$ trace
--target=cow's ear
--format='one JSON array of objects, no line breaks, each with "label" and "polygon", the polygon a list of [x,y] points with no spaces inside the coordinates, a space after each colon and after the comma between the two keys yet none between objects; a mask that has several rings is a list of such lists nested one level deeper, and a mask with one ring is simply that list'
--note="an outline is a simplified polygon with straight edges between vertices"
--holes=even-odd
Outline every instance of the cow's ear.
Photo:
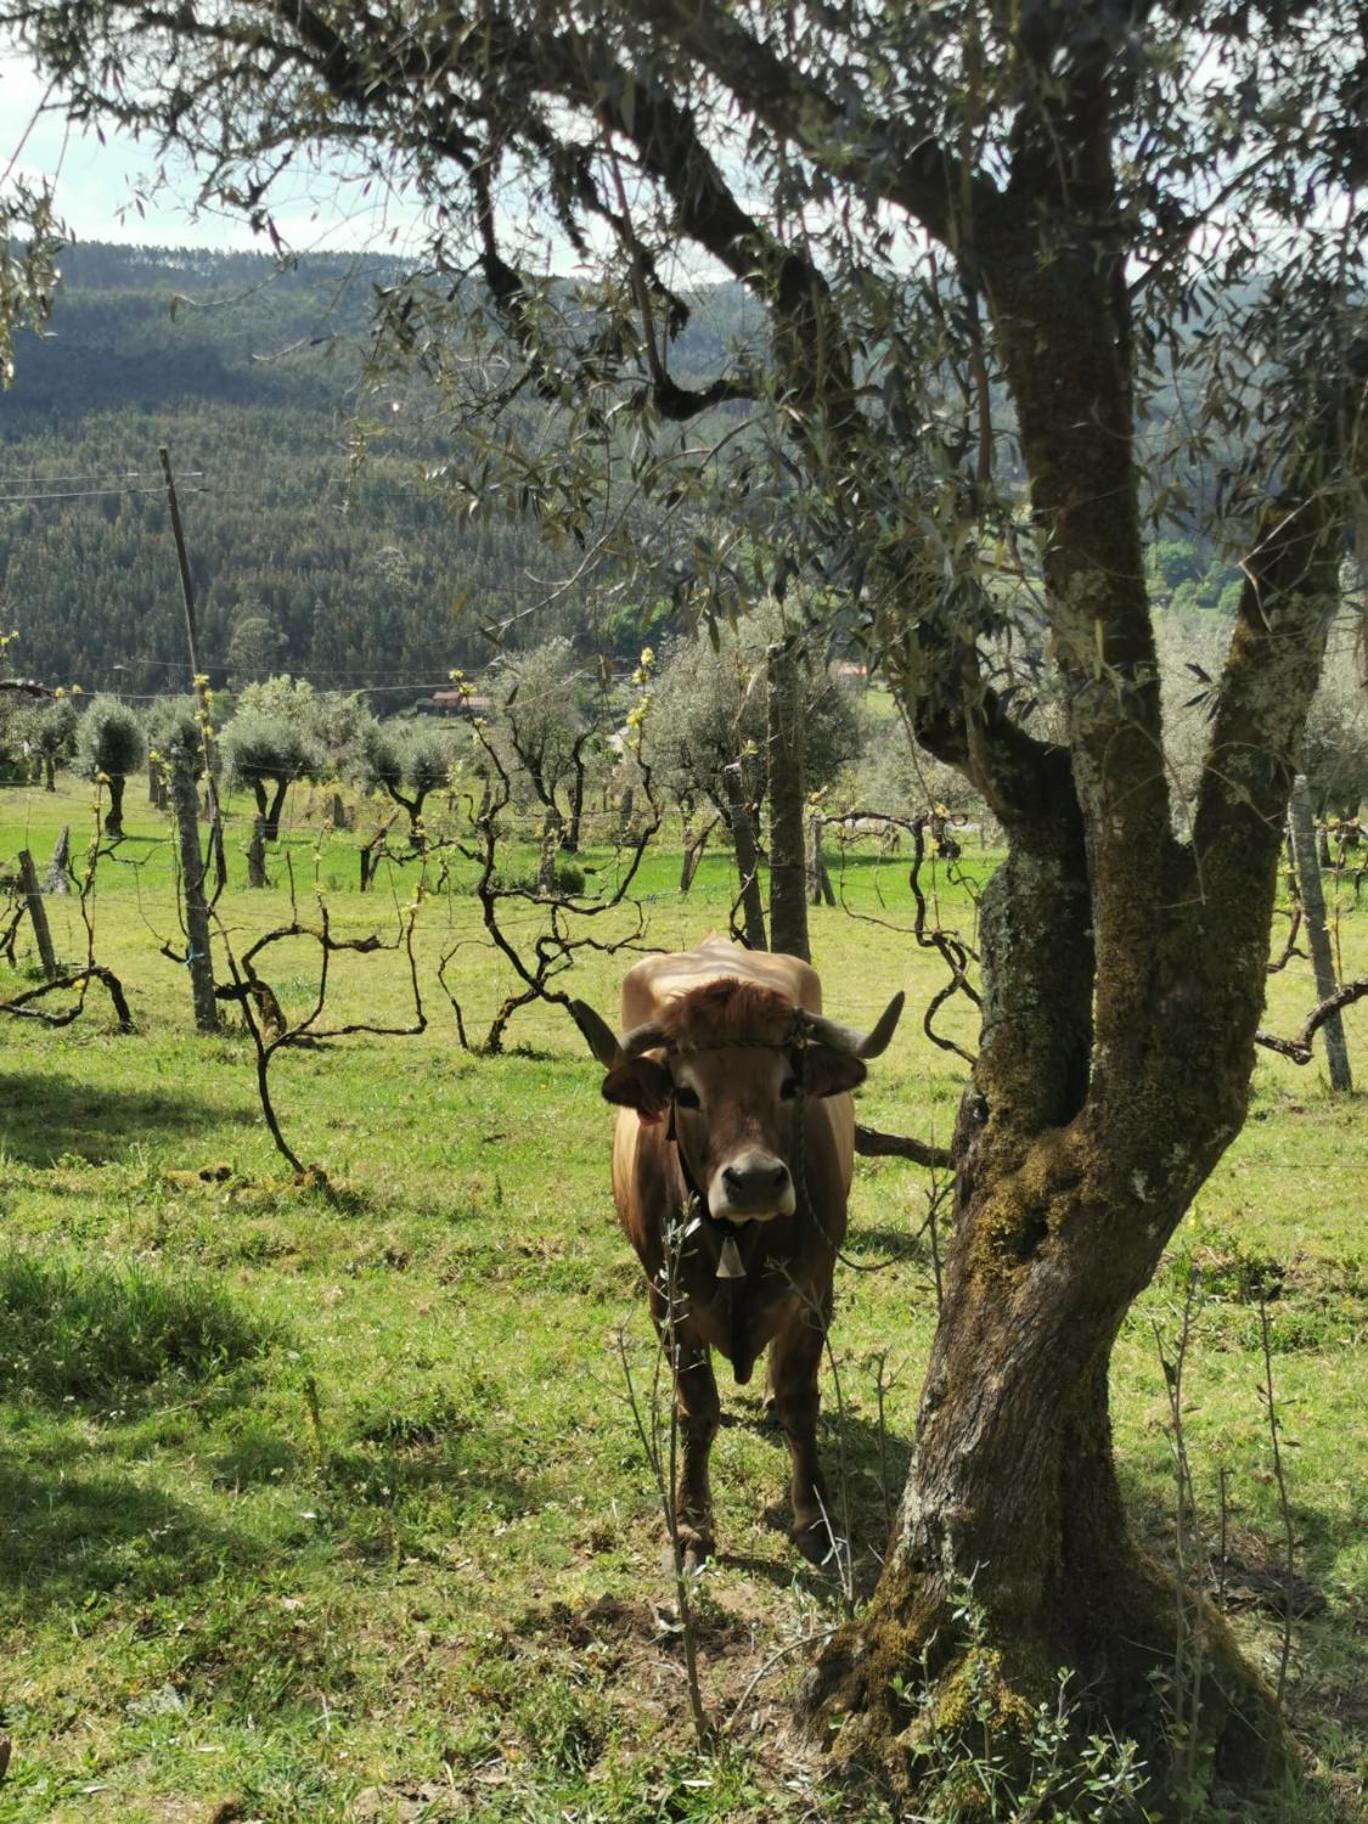
[{"label": "cow's ear", "polygon": [[658,1119],[669,1105],[673,1084],[668,1070],[656,1060],[643,1056],[622,1061],[609,1071],[602,1084],[601,1092],[605,1100],[620,1106],[633,1108],[646,1120]]},{"label": "cow's ear", "polygon": [[851,1090],[863,1082],[867,1075],[867,1065],[849,1052],[821,1044],[809,1044],[803,1050],[801,1078],[805,1091],[808,1095],[820,1098]]}]

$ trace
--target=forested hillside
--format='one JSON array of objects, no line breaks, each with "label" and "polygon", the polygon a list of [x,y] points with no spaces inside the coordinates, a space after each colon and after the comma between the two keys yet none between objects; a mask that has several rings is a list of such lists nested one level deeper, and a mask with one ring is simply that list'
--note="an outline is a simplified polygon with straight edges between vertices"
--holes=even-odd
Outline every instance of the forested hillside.
[{"label": "forested hillside", "polygon": [[[375,291],[398,276],[398,264],[381,256],[314,256],[283,272],[267,256],[97,245],[69,249],[62,258],[64,285],[47,338],[22,338],[15,387],[0,398],[0,619],[23,635],[12,656],[23,671],[141,696],[186,684],[177,577],[157,459],[158,445],[170,444],[183,491],[192,566],[201,603],[204,656],[217,682],[289,670],[321,686],[381,690],[396,709],[456,666],[479,667],[492,653],[479,628],[529,610],[576,561],[543,546],[529,520],[469,518],[460,502],[423,484],[424,462],[461,456],[420,424],[411,389],[397,399],[364,390],[362,378]],[[514,640],[564,632],[626,657],[667,630],[668,604],[637,601],[604,607],[605,596],[570,586],[547,611],[517,621]],[[1231,606],[1237,573],[1179,537],[1151,548],[1151,589],[1161,603],[1202,611]],[[739,287],[717,286],[699,305],[676,357],[679,375],[716,372],[746,325]],[[359,436],[366,459],[350,462]]]},{"label": "forested hillside", "polygon": [[[491,650],[478,628],[536,602],[559,569],[530,526],[459,518],[421,479],[422,459],[446,454],[435,441],[420,443],[404,415],[363,397],[360,384],[373,291],[395,273],[392,261],[322,256],[282,274],[268,258],[93,245],[63,255],[64,286],[47,339],[23,338],[14,388],[0,398],[0,618],[22,630],[13,657],[24,671],[140,695],[186,683],[177,577],[157,459],[158,445],[170,444],[181,486],[193,570],[202,603],[204,657],[213,672],[242,678],[286,668],[325,686],[395,687],[443,681],[450,666],[483,663]],[[537,633],[582,628],[588,605],[572,589],[537,624]],[[640,626],[600,627],[596,643],[638,649]],[[349,461],[358,415],[365,430],[366,460],[354,472]]]}]

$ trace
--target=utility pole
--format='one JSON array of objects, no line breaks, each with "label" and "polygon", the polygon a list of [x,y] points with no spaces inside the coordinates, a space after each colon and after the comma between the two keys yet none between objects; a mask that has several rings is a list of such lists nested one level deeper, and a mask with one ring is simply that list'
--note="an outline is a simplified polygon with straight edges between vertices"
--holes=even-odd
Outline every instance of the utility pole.
[{"label": "utility pole", "polygon": [[168,446],[160,446],[159,457],[165,481],[169,515],[178,559],[188,652],[192,678],[192,688],[199,702],[203,746],[206,793],[210,814],[210,842],[215,864],[215,900],[225,887],[227,879],[221,812],[217,791],[211,747],[212,735],[206,679],[200,663],[194,589]]}]

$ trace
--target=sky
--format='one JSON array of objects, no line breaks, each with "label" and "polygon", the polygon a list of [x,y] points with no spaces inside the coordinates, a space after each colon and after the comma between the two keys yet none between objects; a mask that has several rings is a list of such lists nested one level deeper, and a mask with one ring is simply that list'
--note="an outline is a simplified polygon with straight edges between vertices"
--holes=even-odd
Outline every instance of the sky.
[{"label": "sky", "polygon": [[[137,186],[151,179],[159,162],[154,148],[110,131],[103,146],[92,129],[69,128],[59,112],[42,110],[46,85],[24,56],[0,49],[0,185],[11,163],[15,173],[53,181],[57,217],[77,242],[100,241],[214,249],[272,250],[268,237],[254,233],[245,220],[218,209],[196,206],[197,184],[194,170],[181,159],[171,164],[172,185],[139,210],[134,199]],[[274,220],[286,243],[295,251],[391,250],[401,252],[421,234],[421,212],[410,199],[360,194],[360,183],[322,172],[282,181],[275,195]]]}]

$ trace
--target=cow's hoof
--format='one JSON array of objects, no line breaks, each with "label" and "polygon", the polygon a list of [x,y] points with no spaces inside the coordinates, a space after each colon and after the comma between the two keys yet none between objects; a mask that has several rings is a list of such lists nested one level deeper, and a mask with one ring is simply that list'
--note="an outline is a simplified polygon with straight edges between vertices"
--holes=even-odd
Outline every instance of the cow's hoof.
[{"label": "cow's hoof", "polygon": [[795,1525],[791,1534],[794,1544],[805,1559],[812,1564],[819,1567],[825,1564],[832,1558],[834,1551],[834,1541],[826,1519],[820,1516],[815,1520],[806,1524]]},{"label": "cow's hoof", "polygon": [[[715,1549],[712,1534],[694,1527],[680,1524],[677,1531],[680,1565],[686,1574],[694,1574],[712,1557]],[[664,1570],[671,1575],[675,1568],[674,1545],[667,1541],[663,1554]]]}]

